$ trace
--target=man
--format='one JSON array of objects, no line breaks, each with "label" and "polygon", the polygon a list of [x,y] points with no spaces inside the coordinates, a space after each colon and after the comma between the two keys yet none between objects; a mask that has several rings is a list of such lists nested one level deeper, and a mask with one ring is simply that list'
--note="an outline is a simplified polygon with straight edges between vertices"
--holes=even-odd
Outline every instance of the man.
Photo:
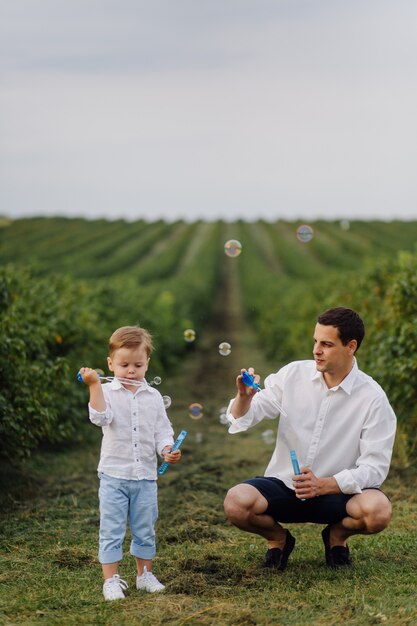
[{"label": "man", "polygon": [[[276,446],[264,476],[250,479],[230,489],[224,503],[226,514],[231,523],[243,530],[260,535],[267,540],[266,567],[283,571],[295,544],[295,538],[280,524],[310,522],[327,525],[322,532],[326,563],[331,568],[350,567],[351,563],[347,539],[354,534],[375,534],[386,528],[390,521],[392,510],[389,499],[379,488],[388,474],[396,428],[395,415],[382,388],[369,376],[358,369],[355,356],[365,334],[363,321],[354,310],[337,306],[319,315],[314,334],[313,360],[292,362],[265,379],[265,389],[257,392],[255,388],[244,384],[241,373],[237,378],[237,396],[228,405],[229,433],[243,432],[266,418],[280,417]],[[290,457],[290,448],[296,451],[301,467],[301,475],[294,475]],[[260,379],[250,367],[248,373],[254,376],[255,384]]]}]

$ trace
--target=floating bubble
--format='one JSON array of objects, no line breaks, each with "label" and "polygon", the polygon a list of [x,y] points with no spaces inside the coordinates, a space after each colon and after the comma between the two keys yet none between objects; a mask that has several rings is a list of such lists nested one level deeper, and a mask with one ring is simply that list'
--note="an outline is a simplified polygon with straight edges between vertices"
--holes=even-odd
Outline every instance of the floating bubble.
[{"label": "floating bubble", "polygon": [[227,407],[225,406],[219,410],[219,419],[220,423],[224,425],[228,424],[227,413]]},{"label": "floating bubble", "polygon": [[184,338],[186,342],[192,342],[194,341],[196,337],[196,333],[195,330],[191,329],[186,329],[184,332]]},{"label": "floating bubble", "polygon": [[160,385],[162,381],[162,380],[159,376],[155,376],[152,382],[152,383],[156,385]]},{"label": "floating bubble", "polygon": [[230,355],[231,351],[231,344],[227,342],[221,342],[218,347],[218,348],[220,355],[225,356],[226,356]]},{"label": "floating bubble", "polygon": [[197,444],[202,443],[203,439],[203,433],[199,432],[198,431],[195,435],[195,440]]},{"label": "floating bubble", "polygon": [[220,423],[224,425],[228,425],[229,421],[228,423],[227,413],[225,412],[219,414],[219,419]]},{"label": "floating bubble", "polygon": [[345,219],[342,219],[340,222],[340,228],[345,231],[348,231],[350,228],[350,224],[349,220]]},{"label": "floating bubble", "polygon": [[95,371],[97,372],[100,377],[101,377],[105,376],[105,372],[101,369],[96,369]]},{"label": "floating bubble", "polygon": [[297,229],[297,237],[299,241],[305,243],[309,242],[313,239],[314,235],[314,231],[312,227],[308,225],[300,225]]},{"label": "floating bubble", "polygon": [[266,444],[271,444],[275,443],[275,435],[273,430],[271,429],[270,429],[263,431],[261,434],[261,436],[263,440]]},{"label": "floating bubble", "polygon": [[162,397],[163,399],[164,406],[166,409],[169,408],[171,406],[172,402],[171,398],[168,396],[164,396]]},{"label": "floating bubble", "polygon": [[229,257],[233,258],[237,257],[241,254],[242,248],[242,244],[237,240],[232,239],[232,240],[227,241],[224,246],[224,250],[226,255]]},{"label": "floating bubble", "polygon": [[203,407],[201,404],[197,403],[193,403],[189,405],[189,417],[193,419],[199,419],[203,417]]}]

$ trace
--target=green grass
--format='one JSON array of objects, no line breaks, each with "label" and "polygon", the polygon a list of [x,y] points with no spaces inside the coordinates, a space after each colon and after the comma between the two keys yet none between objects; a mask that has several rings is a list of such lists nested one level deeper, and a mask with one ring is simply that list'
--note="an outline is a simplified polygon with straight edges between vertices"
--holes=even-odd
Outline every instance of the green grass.
[{"label": "green grass", "polygon": [[[39,452],[18,468],[0,466],[0,624],[11,626],[24,625],[164,626],[195,625],[227,626],[274,625],[410,625],[417,624],[415,585],[417,578],[417,551],[415,525],[417,510],[417,470],[392,470],[384,488],[394,504],[394,518],[388,530],[376,536],[351,538],[350,545],[354,567],[347,571],[331,571],[325,565],[319,525],[291,525],[297,543],[285,573],[270,573],[261,567],[266,547],[261,538],[238,531],[225,520],[222,504],[228,488],[249,477],[262,473],[274,448],[262,440],[262,431],[277,427],[275,422],[262,423],[248,432],[231,436],[218,421],[219,410],[234,393],[234,379],[240,368],[254,365],[263,377],[277,365],[268,363],[240,314],[241,306],[236,263],[229,259],[211,328],[197,339],[175,377],[162,381],[161,392],[173,398],[170,416],[177,432],[184,428],[189,431],[180,465],[170,468],[159,482],[159,519],[157,527],[158,550],[154,565],[155,572],[167,588],[163,594],[152,595],[136,591],[134,562],[128,553],[129,532],[120,573],[129,583],[126,601],[110,603],[103,601],[101,568],[97,560],[98,511],[96,470],[101,432],[86,422],[85,411],[79,418],[84,445]],[[202,402],[205,416],[200,420],[190,420],[187,408],[191,402]],[[233,350],[229,357],[219,356],[217,346],[222,339],[230,341]]]},{"label": "green grass", "polygon": [[[272,574],[261,567],[265,548],[263,539],[240,532],[225,521],[222,506],[223,497],[230,486],[249,476],[261,472],[271,451],[261,440],[262,425],[248,434],[227,437],[211,412],[200,421],[192,422],[187,418],[175,419],[176,429],[187,426],[190,432],[181,464],[168,470],[160,482],[160,518],[157,529],[158,543],[155,571],[167,587],[164,594],[151,596],[134,589],[134,561],[126,552],[120,572],[130,585],[125,602],[105,603],[101,595],[101,570],[96,558],[98,520],[95,470],[99,440],[93,426],[84,448],[41,454],[27,464],[23,474],[14,477],[12,488],[9,476],[3,472],[1,567],[2,596],[0,624],[142,624],[146,625],[173,624],[342,624],[415,624],[417,617],[415,603],[416,559],[415,530],[416,504],[414,471],[401,474],[393,471],[385,489],[394,503],[394,519],[388,530],[374,537],[356,537],[350,541],[354,567],[348,571],[332,571],[325,567],[319,525],[293,525],[292,531],[298,541],[285,573]],[[203,443],[196,444],[196,432],[203,432]]]}]

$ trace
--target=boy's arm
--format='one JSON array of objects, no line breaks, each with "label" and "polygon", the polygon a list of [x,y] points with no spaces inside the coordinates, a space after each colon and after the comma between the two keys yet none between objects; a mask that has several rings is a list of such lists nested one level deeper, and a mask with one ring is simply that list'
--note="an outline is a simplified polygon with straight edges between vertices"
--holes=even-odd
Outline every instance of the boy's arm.
[{"label": "boy's arm", "polygon": [[157,411],[157,416],[155,428],[155,448],[157,453],[164,458],[167,451],[172,448],[174,441],[174,431],[171,423],[168,417],[163,401],[162,397],[159,393],[156,395]]},{"label": "boy's arm", "polygon": [[94,369],[88,368],[81,368],[80,373],[84,383],[89,387],[90,397],[90,404],[91,408],[98,412],[104,412],[106,409],[106,403],[98,374]]}]

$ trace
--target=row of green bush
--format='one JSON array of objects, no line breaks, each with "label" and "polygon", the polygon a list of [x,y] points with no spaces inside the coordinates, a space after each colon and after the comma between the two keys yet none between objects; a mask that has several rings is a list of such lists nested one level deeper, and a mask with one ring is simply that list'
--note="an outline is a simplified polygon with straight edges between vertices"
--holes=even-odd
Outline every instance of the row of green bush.
[{"label": "row of green bush", "polygon": [[0,269],[0,454],[12,460],[22,458],[44,441],[55,444],[67,441],[76,441],[85,412],[86,389],[75,380],[78,368],[83,365],[106,369],[107,344],[109,336],[115,328],[124,325],[139,324],[149,329],[153,335],[156,349],[151,361],[149,375],[163,377],[176,365],[187,349],[183,331],[192,326],[199,333],[210,317],[219,270],[219,226],[213,226],[205,232],[193,263],[188,263],[167,280],[154,281],[147,285],[140,285],[134,276],[115,277],[104,280],[79,281],[64,275],[38,276],[28,269],[20,269],[10,266]]}]

